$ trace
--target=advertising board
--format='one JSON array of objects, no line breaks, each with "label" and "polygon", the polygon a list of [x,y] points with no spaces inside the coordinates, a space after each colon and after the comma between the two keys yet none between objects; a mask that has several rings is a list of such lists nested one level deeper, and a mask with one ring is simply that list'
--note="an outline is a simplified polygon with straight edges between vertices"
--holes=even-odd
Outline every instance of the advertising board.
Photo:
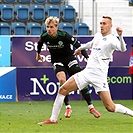
[{"label": "advertising board", "polygon": [[[54,100],[56,96],[57,92],[59,88],[59,83],[56,78],[54,72],[52,68],[18,68],[17,71],[17,84],[18,100],[21,101],[35,101]],[[131,82],[131,77],[128,73],[128,69],[126,68],[120,68],[112,67],[109,69],[109,73],[108,80],[112,96],[113,99],[132,99],[133,91],[132,93]],[[81,100],[83,99],[81,95],[80,94],[79,90],[71,93],[70,94],[70,99],[75,100]],[[89,87],[92,91],[92,99],[95,100],[99,100],[99,99],[98,95],[96,95],[94,90],[93,87]]]},{"label": "advertising board", "polygon": [[10,36],[0,36],[0,67],[3,66],[10,66],[11,58],[11,54],[10,49],[11,45]]},{"label": "advertising board", "polygon": [[[51,66],[51,57],[48,49],[47,48],[46,44],[43,44],[41,55],[43,55],[44,61],[43,63],[39,63],[35,60],[37,48],[37,42],[39,38],[40,37],[13,37],[12,40],[12,66],[16,66],[20,67],[25,66]],[[115,51],[114,54],[114,61],[109,65],[114,66],[129,66],[129,57],[131,50],[131,45],[133,42],[133,37],[124,37],[125,41],[127,44],[127,51],[123,53],[124,52],[119,52]],[[83,68],[86,64],[86,61],[82,55],[78,56],[77,57],[79,63]],[[77,37],[78,40],[82,43],[84,43],[91,40],[93,38],[88,36],[86,37]],[[89,51],[87,51],[88,53],[89,55]]]},{"label": "advertising board", "polygon": [[16,68],[14,67],[0,67],[0,102],[13,102],[17,100],[16,97]]}]

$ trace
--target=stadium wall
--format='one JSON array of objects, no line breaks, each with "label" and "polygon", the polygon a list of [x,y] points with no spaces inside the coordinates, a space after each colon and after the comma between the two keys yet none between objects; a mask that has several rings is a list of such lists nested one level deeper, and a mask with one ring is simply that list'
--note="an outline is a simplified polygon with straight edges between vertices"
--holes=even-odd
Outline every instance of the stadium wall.
[{"label": "stadium wall", "polygon": [[[59,87],[59,83],[57,80],[50,62],[50,55],[48,50],[45,44],[44,45],[41,53],[45,59],[44,63],[38,63],[35,59],[35,55],[37,48],[37,40],[40,38],[37,36],[1,36],[0,39],[0,102],[4,102],[27,101],[35,101],[54,100],[56,96]],[[133,41],[133,37],[124,37],[127,44],[127,51],[123,53],[119,52],[114,52],[114,61],[110,64],[108,80],[113,100],[120,100],[133,99],[133,89],[131,86],[131,77],[128,72],[129,66],[129,57],[131,50],[131,45]],[[82,96],[81,96],[79,91],[75,91],[70,94],[71,100],[83,100]],[[93,36],[75,36],[82,44],[92,39]],[[83,56],[77,56],[80,65],[84,68],[86,64],[86,60],[84,60]],[[99,100],[99,97],[95,93],[94,89],[90,86],[91,91],[92,89],[92,100]],[[88,52],[89,55],[89,51]]]}]

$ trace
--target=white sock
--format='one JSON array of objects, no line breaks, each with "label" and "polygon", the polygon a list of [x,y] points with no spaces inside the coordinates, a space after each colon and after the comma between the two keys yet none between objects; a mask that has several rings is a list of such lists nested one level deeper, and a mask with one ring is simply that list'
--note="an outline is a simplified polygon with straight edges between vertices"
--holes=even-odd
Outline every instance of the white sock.
[{"label": "white sock", "polygon": [[71,105],[67,105],[66,108],[67,110],[67,108],[71,108]]},{"label": "white sock", "polygon": [[55,122],[57,119],[63,104],[65,96],[61,94],[58,93],[54,102],[53,109],[52,110],[52,114],[50,118],[51,121]]},{"label": "white sock", "polygon": [[89,105],[88,106],[89,110],[92,108],[94,108],[93,104]]},{"label": "white sock", "polygon": [[115,111],[116,112],[121,113],[129,115],[133,117],[133,111],[130,109],[120,104],[115,104],[115,108],[116,106]]}]

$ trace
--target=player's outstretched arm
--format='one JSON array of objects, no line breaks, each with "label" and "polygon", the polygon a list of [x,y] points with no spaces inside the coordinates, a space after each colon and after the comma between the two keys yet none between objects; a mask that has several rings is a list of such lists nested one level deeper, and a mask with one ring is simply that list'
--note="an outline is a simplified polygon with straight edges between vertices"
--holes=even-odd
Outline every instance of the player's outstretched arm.
[{"label": "player's outstretched arm", "polygon": [[122,28],[118,27],[116,29],[118,36],[119,34],[120,45],[120,49],[123,53],[124,52],[127,50],[125,41],[124,40],[122,35],[123,31]]},{"label": "player's outstretched arm", "polygon": [[117,27],[116,30],[118,35],[121,36],[122,36],[122,33],[123,31],[121,27]]}]

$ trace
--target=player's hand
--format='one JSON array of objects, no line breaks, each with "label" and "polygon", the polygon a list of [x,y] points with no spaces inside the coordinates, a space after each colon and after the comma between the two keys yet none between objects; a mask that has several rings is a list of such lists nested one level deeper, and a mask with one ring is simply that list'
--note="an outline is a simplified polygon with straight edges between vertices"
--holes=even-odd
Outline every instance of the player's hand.
[{"label": "player's hand", "polygon": [[86,58],[87,62],[89,58]]},{"label": "player's hand", "polygon": [[121,36],[123,31],[122,28],[118,27],[116,29],[118,35]]},{"label": "player's hand", "polygon": [[74,55],[77,55],[81,54],[81,50],[77,49],[76,49],[74,53]]},{"label": "player's hand", "polygon": [[40,54],[36,53],[36,60],[39,62],[43,62],[43,59]]}]

